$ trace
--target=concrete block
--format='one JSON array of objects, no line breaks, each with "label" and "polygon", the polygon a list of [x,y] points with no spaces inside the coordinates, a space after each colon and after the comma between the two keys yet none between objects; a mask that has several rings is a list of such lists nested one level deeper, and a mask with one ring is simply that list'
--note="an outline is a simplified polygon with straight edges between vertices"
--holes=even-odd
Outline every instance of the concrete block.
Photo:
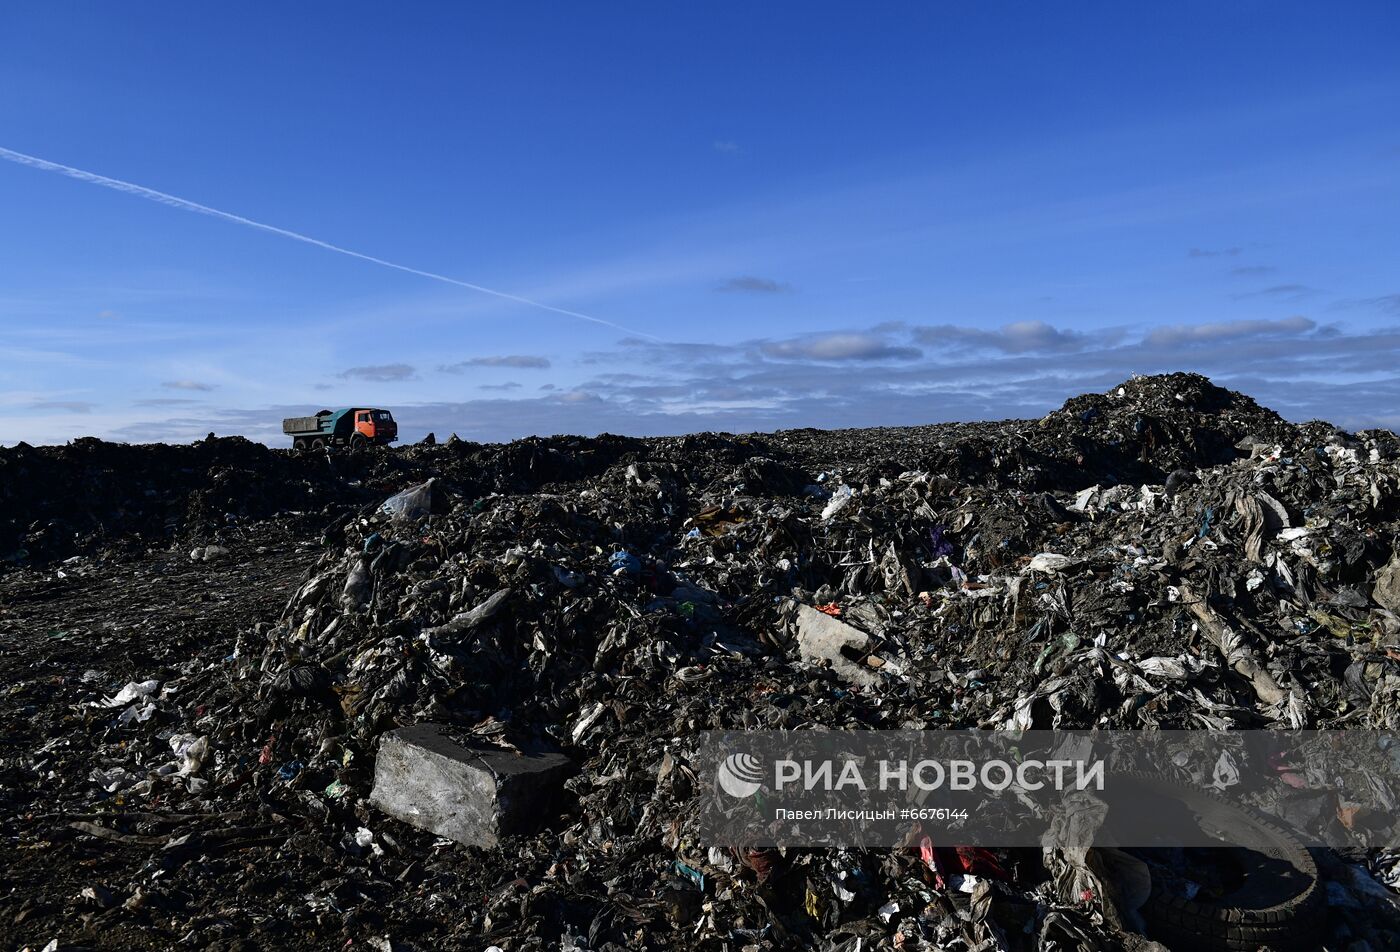
[{"label": "concrete block", "polygon": [[817,663],[826,662],[841,677],[848,682],[865,687],[871,687],[879,683],[879,676],[873,668],[865,666],[847,654],[858,656],[871,650],[871,638],[868,634],[807,605],[799,605],[797,619],[797,638],[800,657],[808,661]]},{"label": "concrete block", "polygon": [[560,794],[564,780],[573,772],[571,761],[563,754],[544,752],[520,753],[458,739],[449,728],[434,724],[420,724],[386,733],[380,740],[371,803],[387,814],[412,825],[463,844],[491,847],[504,835],[534,830]]}]

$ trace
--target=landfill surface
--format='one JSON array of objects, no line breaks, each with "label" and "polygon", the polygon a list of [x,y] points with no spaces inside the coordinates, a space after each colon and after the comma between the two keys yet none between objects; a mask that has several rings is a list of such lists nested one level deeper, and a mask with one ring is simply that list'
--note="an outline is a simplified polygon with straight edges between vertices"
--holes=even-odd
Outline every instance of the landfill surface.
[{"label": "landfill surface", "polygon": [[[1078,396],[1040,420],[650,439],[557,437],[486,446],[453,439],[391,449],[300,455],[228,437],[178,446],[101,443],[0,449],[0,933],[11,949],[771,949],[1126,950],[1288,947],[1231,935],[1171,932],[1150,911],[1174,895],[1229,897],[1211,862],[1150,874],[1093,856],[916,841],[908,849],[774,850],[696,841],[696,733],[745,728],[1396,729],[1400,718],[1400,441],[1388,431],[1348,433],[1321,422],[1296,424],[1195,374],[1132,378],[1104,393]],[[391,818],[371,802],[377,752],[389,732],[429,722],[503,752],[548,748],[573,767],[534,831],[506,833],[494,846],[466,846]],[[1359,952],[1395,948],[1400,930],[1400,850],[1314,850],[1316,881],[1288,927],[1312,947]],[[812,608],[869,638],[859,655],[822,661],[803,654],[798,628]]]}]

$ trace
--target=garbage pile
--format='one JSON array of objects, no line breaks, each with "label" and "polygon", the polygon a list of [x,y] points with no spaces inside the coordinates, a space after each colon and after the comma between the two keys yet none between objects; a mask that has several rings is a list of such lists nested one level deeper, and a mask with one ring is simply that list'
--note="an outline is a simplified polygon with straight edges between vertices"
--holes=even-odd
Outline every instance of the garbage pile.
[{"label": "garbage pile", "polygon": [[77,556],[132,555],[182,542],[218,542],[239,536],[240,529],[278,517],[309,533],[344,512],[431,477],[443,477],[458,495],[528,492],[554,481],[569,482],[597,476],[625,454],[646,455],[645,442],[621,437],[525,439],[504,445],[475,444],[455,438],[440,445],[428,442],[391,451],[302,453],[271,449],[240,437],[211,437],[188,445],[126,445],[82,437],[64,446],[34,447],[24,443],[0,450],[0,571],[42,567]]},{"label": "garbage pile", "polygon": [[76,556],[97,554],[110,549],[129,555],[150,546],[207,537],[287,512],[319,512],[328,504],[356,498],[356,488],[320,459],[293,456],[238,437],[206,439],[189,445],[121,445],[86,437],[58,447],[33,447],[23,443],[0,450],[0,570],[40,566]]},{"label": "garbage pile", "polygon": [[[1142,870],[1109,868],[1100,859],[945,844],[901,850],[771,850],[722,847],[695,839],[694,734],[720,729],[1037,728],[1191,729],[1400,727],[1400,442],[1389,432],[1346,433],[1321,423],[1296,425],[1196,375],[1135,378],[1104,394],[1077,397],[1041,420],[896,429],[639,440],[554,438],[487,448],[455,441],[374,453],[341,468],[360,488],[397,486],[318,529],[320,552],[279,615],[249,623],[226,653],[189,660],[167,680],[112,684],[83,712],[102,765],[79,782],[90,814],[66,832],[151,852],[120,891],[147,896],[140,911],[88,899],[95,919],[135,914],[196,947],[242,934],[271,945],[295,935],[374,948],[573,949],[1158,949]],[[1400,913],[1400,850],[1321,856],[1316,888],[1293,907],[1297,935],[1356,952],[1391,947]],[[507,823],[504,792],[443,811],[501,810],[457,834],[406,814],[384,785],[414,782],[413,745],[471,765],[547,750],[554,793]],[[1236,920],[1231,932],[1201,922],[1198,948],[1258,948]],[[279,459],[289,490],[313,497],[302,462]],[[208,896],[211,865],[239,881],[238,895]],[[21,843],[60,835],[39,822],[19,828]],[[1204,896],[1217,886],[1199,869],[1180,878]],[[163,814],[194,818],[195,832],[172,835]]]}]

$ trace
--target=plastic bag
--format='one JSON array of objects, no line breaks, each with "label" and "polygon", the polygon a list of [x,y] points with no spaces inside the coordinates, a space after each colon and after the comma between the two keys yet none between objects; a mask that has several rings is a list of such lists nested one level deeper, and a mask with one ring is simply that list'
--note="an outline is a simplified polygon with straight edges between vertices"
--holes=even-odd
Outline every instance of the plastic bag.
[{"label": "plastic bag", "polygon": [[411,522],[431,514],[434,479],[430,479],[424,483],[409,488],[391,497],[382,504],[381,511],[387,514],[395,521]]},{"label": "plastic bag", "polygon": [[845,508],[850,502],[854,494],[852,487],[842,484],[833,494],[821,514],[821,520],[827,521]]}]

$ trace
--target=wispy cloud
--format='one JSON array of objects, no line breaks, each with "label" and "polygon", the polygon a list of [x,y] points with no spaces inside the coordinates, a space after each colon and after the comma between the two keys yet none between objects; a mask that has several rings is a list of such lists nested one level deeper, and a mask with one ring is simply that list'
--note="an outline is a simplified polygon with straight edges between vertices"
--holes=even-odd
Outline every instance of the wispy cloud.
[{"label": "wispy cloud", "polygon": [[454,363],[439,366],[439,371],[447,373],[462,373],[472,368],[487,367],[503,367],[521,369],[547,369],[551,367],[551,362],[548,358],[532,355],[496,355],[477,357]]},{"label": "wispy cloud", "polygon": [[161,386],[168,389],[191,391],[208,392],[215,389],[214,385],[203,382],[191,380],[176,380],[163,382]]},{"label": "wispy cloud", "polygon": [[1260,297],[1288,300],[1300,300],[1318,294],[1319,290],[1306,285],[1295,283],[1286,283],[1272,286],[1255,291],[1239,293],[1234,295],[1235,300]]},{"label": "wispy cloud", "polygon": [[1230,272],[1232,275],[1244,277],[1263,276],[1276,273],[1277,268],[1266,265],[1256,265],[1252,266],[1244,266],[1232,268]]},{"label": "wispy cloud", "polygon": [[815,335],[779,341],[766,341],[757,345],[764,356],[780,360],[804,360],[826,362],[908,361],[917,359],[923,355],[917,347],[893,345],[879,335],[866,333],[836,333]]},{"label": "wispy cloud", "polygon": [[1152,347],[1167,347],[1189,343],[1222,342],[1232,340],[1280,337],[1294,337],[1313,331],[1318,325],[1314,321],[1300,315],[1278,320],[1242,320],[1184,325],[1173,325],[1156,328],[1149,332],[1144,339],[1145,344]]},{"label": "wispy cloud", "polygon": [[741,146],[736,142],[732,140],[717,140],[712,143],[712,147],[714,151],[725,154],[736,154],[742,151]]},{"label": "wispy cloud", "polygon": [[1338,307],[1357,307],[1374,309],[1400,318],[1400,293],[1396,293],[1367,298],[1349,299],[1338,303]]},{"label": "wispy cloud", "polygon": [[1082,333],[1057,328],[1043,321],[1032,320],[1009,323],[995,330],[985,330],[946,324],[912,328],[914,339],[931,348],[978,349],[1013,354],[1078,350],[1088,346],[1090,338]]},{"label": "wispy cloud", "polygon": [[794,289],[790,284],[772,279],[750,275],[745,275],[732,278],[716,287],[716,291],[763,294],[773,294],[790,292]]},{"label": "wispy cloud", "polygon": [[494,391],[511,391],[523,388],[522,384],[513,381],[497,384],[489,384],[481,385],[481,390]]},{"label": "wispy cloud", "polygon": [[[599,428],[620,432],[677,432],[684,428],[756,430],[796,426],[838,427],[1038,415],[1073,393],[1104,390],[1132,374],[1196,370],[1257,395],[1293,418],[1331,417],[1347,426],[1379,420],[1358,413],[1354,397],[1343,399],[1339,389],[1323,400],[1313,381],[1350,379],[1362,391],[1380,396],[1400,351],[1400,329],[1352,334],[1299,316],[1276,320],[1211,322],[1139,329],[1120,327],[1077,333],[1047,324],[1024,322],[995,330],[951,324],[913,327],[888,323],[839,335],[815,334],[783,341],[757,341],[720,347],[696,343],[659,344],[633,340],[619,352],[587,354],[586,363],[604,371],[575,389],[574,403],[591,395],[590,413]],[[880,358],[904,348],[922,355],[874,364],[864,358]],[[643,374],[602,370],[610,366],[649,369]],[[519,408],[530,420],[543,411],[537,406]],[[617,426],[628,413],[635,419],[620,431]],[[571,415],[561,411],[552,432]]]},{"label": "wispy cloud", "polygon": [[341,372],[338,376],[344,379],[353,379],[374,382],[401,382],[416,379],[416,371],[412,366],[401,363],[391,364],[353,367]]},{"label": "wispy cloud", "polygon": [[199,405],[201,401],[189,398],[175,398],[148,398],[134,401],[134,406],[149,407],[166,407]]},{"label": "wispy cloud", "polygon": [[43,400],[31,403],[29,407],[33,410],[52,410],[80,414],[89,414],[98,405],[92,402],[82,401]]},{"label": "wispy cloud", "polygon": [[1230,257],[1237,256],[1242,253],[1241,247],[1230,247],[1217,250],[1196,248],[1194,247],[1187,252],[1188,257],[1195,258],[1204,258],[1226,256]]}]

